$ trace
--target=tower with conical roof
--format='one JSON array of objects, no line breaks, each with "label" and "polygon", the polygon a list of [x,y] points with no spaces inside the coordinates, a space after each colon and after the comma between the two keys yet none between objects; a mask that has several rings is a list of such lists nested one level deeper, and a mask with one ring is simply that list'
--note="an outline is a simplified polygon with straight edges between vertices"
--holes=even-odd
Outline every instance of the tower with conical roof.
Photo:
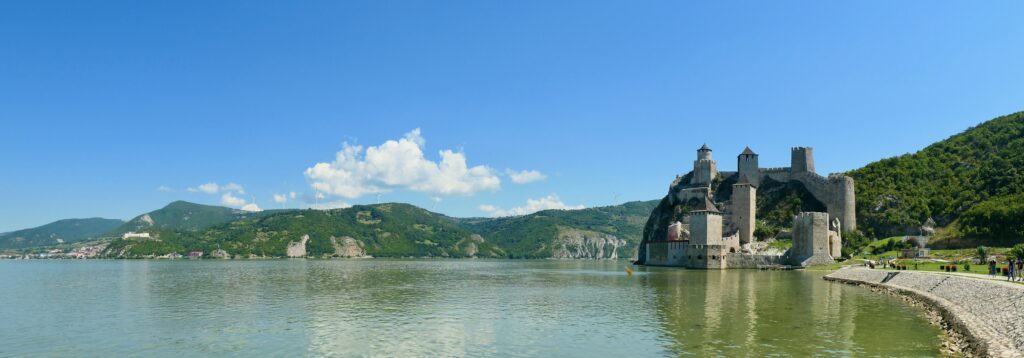
[{"label": "tower with conical roof", "polygon": [[698,154],[697,159],[694,163],[693,176],[691,180],[691,185],[709,185],[718,174],[716,162],[712,159],[712,151],[705,143],[697,152]]},{"label": "tower with conical roof", "polygon": [[760,176],[758,159],[758,155],[747,146],[742,153],[738,155],[737,164],[738,175],[742,176],[746,176],[750,184],[756,187],[760,185]]},{"label": "tower with conical roof", "polygon": [[687,214],[690,226],[690,245],[722,245],[722,217],[716,206],[709,197],[705,196],[704,200],[698,203],[696,207]]}]

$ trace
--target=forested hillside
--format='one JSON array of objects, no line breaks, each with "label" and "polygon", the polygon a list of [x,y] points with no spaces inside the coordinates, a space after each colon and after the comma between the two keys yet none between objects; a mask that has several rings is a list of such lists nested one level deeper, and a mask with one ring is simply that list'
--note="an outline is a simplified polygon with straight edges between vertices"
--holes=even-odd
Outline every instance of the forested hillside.
[{"label": "forested hillside", "polygon": [[913,153],[878,161],[848,173],[856,179],[858,221],[860,229],[870,236],[880,237],[905,234],[918,234],[918,228],[930,218],[938,225],[940,237],[951,240],[970,239],[963,243],[994,243],[1003,245],[1024,240],[1024,140],[1024,111],[991,120]]}]

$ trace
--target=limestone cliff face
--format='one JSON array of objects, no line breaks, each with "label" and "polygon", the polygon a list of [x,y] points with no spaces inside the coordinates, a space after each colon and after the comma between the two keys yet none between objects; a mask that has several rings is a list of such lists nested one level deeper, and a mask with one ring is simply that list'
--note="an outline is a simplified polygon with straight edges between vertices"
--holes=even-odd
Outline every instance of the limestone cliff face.
[{"label": "limestone cliff face", "polygon": [[340,257],[351,258],[368,257],[364,248],[363,247],[363,243],[350,237],[346,236],[345,237],[339,238],[331,237],[330,239],[335,251],[333,256]]},{"label": "limestone cliff face", "polygon": [[305,235],[301,237],[300,242],[289,242],[287,249],[287,257],[306,257],[306,244],[309,239],[309,235]]},{"label": "limestone cliff face", "polygon": [[626,246],[627,242],[612,235],[590,231],[566,228],[559,228],[558,235],[552,243],[552,252],[551,257],[557,259],[619,259],[619,249]]}]

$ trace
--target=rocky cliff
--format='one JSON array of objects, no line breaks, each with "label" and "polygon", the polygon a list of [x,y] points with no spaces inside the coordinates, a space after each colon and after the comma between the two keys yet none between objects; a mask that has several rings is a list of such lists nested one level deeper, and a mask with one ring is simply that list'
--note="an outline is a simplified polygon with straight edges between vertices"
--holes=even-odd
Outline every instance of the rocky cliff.
[{"label": "rocky cliff", "polygon": [[557,236],[552,243],[552,253],[551,258],[560,259],[619,259],[620,248],[626,246],[627,242],[612,235],[591,231],[560,227]]}]

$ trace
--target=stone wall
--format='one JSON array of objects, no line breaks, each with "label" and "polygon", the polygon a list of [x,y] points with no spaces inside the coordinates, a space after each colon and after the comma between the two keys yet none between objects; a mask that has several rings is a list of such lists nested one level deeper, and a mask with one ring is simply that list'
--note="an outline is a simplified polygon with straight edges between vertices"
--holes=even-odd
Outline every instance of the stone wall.
[{"label": "stone wall", "polygon": [[786,263],[782,255],[765,255],[741,253],[730,253],[726,255],[726,268],[733,269],[748,269],[757,268],[760,266],[781,265],[785,265]]},{"label": "stone wall", "polygon": [[1024,286],[1006,282],[934,273],[899,271],[872,270],[864,268],[847,268],[825,276],[825,280],[867,285],[895,291],[929,303],[937,309],[952,329],[968,338],[971,349],[974,353],[984,356],[1023,357],[1024,353],[1024,310],[1020,302],[1024,302]]},{"label": "stone wall", "polygon": [[676,267],[683,266],[686,249],[688,242],[684,241],[670,242],[661,241],[659,242],[651,242],[646,245],[646,260],[645,265],[654,266],[674,266]]},{"label": "stone wall", "polygon": [[830,221],[827,213],[813,212],[801,212],[794,219],[792,230],[793,245],[790,252],[792,260],[791,264],[800,266],[817,265],[827,265],[835,262],[831,255],[828,226]]}]

